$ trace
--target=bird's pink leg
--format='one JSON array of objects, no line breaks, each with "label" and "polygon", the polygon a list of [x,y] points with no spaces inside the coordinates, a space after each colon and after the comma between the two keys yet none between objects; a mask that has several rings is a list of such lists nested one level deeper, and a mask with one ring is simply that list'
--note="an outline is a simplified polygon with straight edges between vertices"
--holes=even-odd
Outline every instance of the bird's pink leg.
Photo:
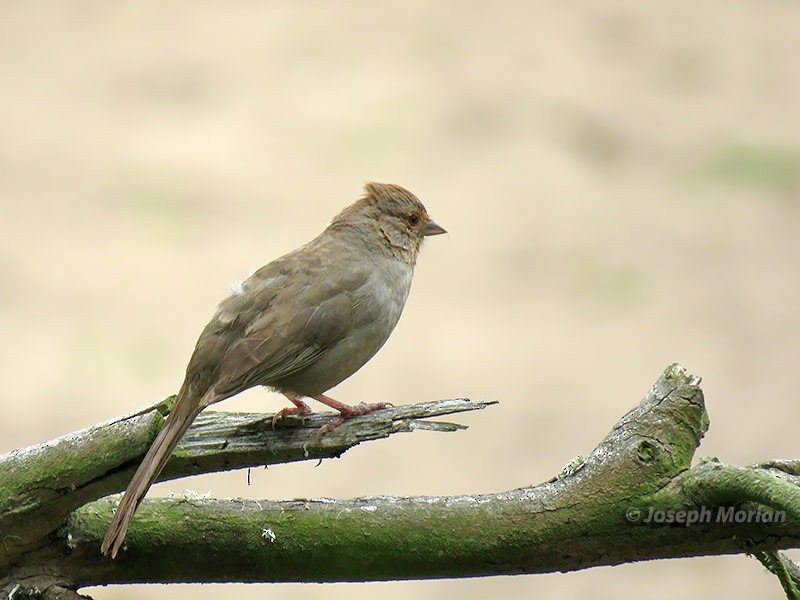
[{"label": "bird's pink leg", "polygon": [[390,406],[388,403],[360,403],[354,406],[343,403],[322,394],[318,394],[310,397],[340,412],[339,416],[332,419],[318,431],[317,435],[320,436],[333,430],[347,420],[356,416],[364,415]]},{"label": "bird's pink leg", "polygon": [[278,420],[290,415],[305,415],[310,414],[313,412],[309,405],[298,397],[287,393],[282,394],[293,403],[295,407],[286,407],[277,412],[273,417],[272,423],[274,428]]}]

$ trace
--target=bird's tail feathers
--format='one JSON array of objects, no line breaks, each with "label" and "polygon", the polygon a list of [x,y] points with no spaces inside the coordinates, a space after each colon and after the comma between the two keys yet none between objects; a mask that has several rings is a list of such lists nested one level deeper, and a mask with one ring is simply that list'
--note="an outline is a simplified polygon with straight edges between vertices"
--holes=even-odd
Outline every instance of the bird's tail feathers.
[{"label": "bird's tail feathers", "polygon": [[101,552],[114,558],[123,544],[130,522],[137,508],[149,489],[164,467],[181,438],[197,416],[206,405],[202,402],[193,402],[191,397],[182,389],[164,426],[158,434],[128,485],[115,513],[101,547]]}]

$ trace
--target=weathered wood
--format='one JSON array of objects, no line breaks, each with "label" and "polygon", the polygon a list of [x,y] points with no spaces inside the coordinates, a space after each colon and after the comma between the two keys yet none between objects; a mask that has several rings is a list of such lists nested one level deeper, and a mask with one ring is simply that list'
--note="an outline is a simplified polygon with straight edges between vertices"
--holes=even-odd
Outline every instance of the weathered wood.
[{"label": "weathered wood", "polygon": [[[33,447],[16,450],[0,458],[0,577],[17,556],[41,547],[47,537],[64,524],[71,512],[90,501],[124,489],[163,422],[171,404],[169,400],[146,409]],[[271,414],[232,413],[209,411],[202,413],[184,437],[158,481],[204,473],[296,461],[338,457],[348,449],[365,441],[387,438],[390,434],[419,430],[456,431],[464,426],[429,420],[444,415],[483,408],[495,402],[481,402],[460,398],[389,408],[355,418],[320,438],[316,433],[333,415],[324,413],[283,419],[273,428]]]},{"label": "weathered wood", "polygon": [[[650,559],[750,552],[773,566],[786,590],[792,586],[797,567],[775,551],[800,546],[800,482],[795,461],[771,461],[745,468],[706,459],[692,465],[693,456],[709,424],[699,380],[677,365],[669,366],[638,406],[622,418],[588,458],[574,461],[558,476],[543,484],[494,494],[400,498],[380,496],[348,500],[314,499],[281,502],[184,498],[145,500],[135,518],[122,552],[115,561],[100,556],[98,549],[114,507],[114,498],[98,499],[71,510],[60,526],[16,558],[13,568],[0,573],[0,587],[43,575],[66,588],[109,583],[191,581],[195,582],[348,581],[458,577],[565,571]],[[337,456],[359,442],[429,425],[419,419],[488,405],[462,399],[388,409],[360,417],[318,440],[315,431],[328,417],[289,418],[273,433],[269,415],[207,415],[197,421],[166,470],[165,478],[250,465]],[[128,444],[105,441],[106,453],[83,486],[98,495],[121,488],[157,429],[161,417],[148,413],[113,423],[85,435],[85,444],[96,443],[108,428],[120,428]],[[26,453],[35,459],[49,450],[42,448]],[[447,424],[432,427],[450,431],[460,426]]]}]

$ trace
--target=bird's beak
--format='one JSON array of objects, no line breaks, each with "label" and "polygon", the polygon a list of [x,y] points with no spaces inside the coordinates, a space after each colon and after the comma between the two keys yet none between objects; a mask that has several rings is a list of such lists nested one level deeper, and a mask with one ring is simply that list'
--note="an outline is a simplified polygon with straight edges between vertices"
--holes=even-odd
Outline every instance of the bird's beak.
[{"label": "bird's beak", "polygon": [[448,232],[445,229],[432,220],[428,220],[424,227],[422,231],[422,235],[425,236],[440,235]]}]

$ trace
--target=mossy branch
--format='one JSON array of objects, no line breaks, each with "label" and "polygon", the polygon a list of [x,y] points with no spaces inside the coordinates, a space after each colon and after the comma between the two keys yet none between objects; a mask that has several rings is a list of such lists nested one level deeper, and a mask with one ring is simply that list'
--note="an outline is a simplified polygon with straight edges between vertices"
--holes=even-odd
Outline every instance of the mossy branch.
[{"label": "mossy branch", "polygon": [[765,551],[754,551],[753,555],[766,569],[777,577],[784,591],[788,600],[800,600],[800,569],[798,565],[779,552]]},{"label": "mossy branch", "polygon": [[[8,489],[27,496],[13,516],[27,518],[30,525],[15,530],[8,493],[0,490],[0,525],[3,529],[6,558],[0,566],[0,587],[46,573],[52,582],[67,589],[96,584],[136,582],[317,581],[364,581],[475,576],[562,571],[660,558],[749,552],[768,564],[787,590],[796,584],[791,565],[776,550],[800,546],[800,492],[796,464],[774,461],[744,468],[705,459],[692,467],[693,456],[709,423],[699,382],[678,365],[668,367],[639,405],[622,418],[588,458],[576,461],[550,482],[500,493],[449,497],[373,497],[348,500],[312,499],[280,502],[181,498],[145,500],[133,522],[123,551],[115,561],[100,556],[98,549],[114,508],[114,499],[96,499],[122,488],[164,418],[154,409],[48,445],[70,449],[77,465],[73,488],[63,488],[70,468],[53,470],[53,480],[37,487],[13,468],[17,461],[48,465],[48,447],[20,452],[0,464],[17,479]],[[251,465],[337,456],[353,444],[428,424],[418,419],[487,405],[463,399],[392,408],[356,419],[318,440],[314,431],[326,421],[324,416],[289,420],[273,433],[269,415],[203,415],[189,433],[165,472],[165,478]],[[32,523],[37,514],[44,515],[47,526]],[[89,456],[80,452],[83,445],[100,454]],[[432,427],[451,431],[459,426],[447,424]]]},{"label": "mossy branch", "polygon": [[[124,489],[160,427],[173,402],[169,399],[145,409],[37,446],[18,450],[0,457],[0,504],[0,571],[16,557],[40,546],[42,538],[63,525],[70,513],[88,502]],[[230,413],[207,411],[200,415],[184,437],[157,481],[199,474],[304,460],[317,460],[341,456],[346,450],[366,441],[384,438],[392,434],[417,430],[455,431],[465,426],[430,420],[439,416],[483,408],[496,402],[481,402],[460,398],[388,408],[357,418],[319,438],[315,432],[331,418],[329,413],[282,419],[273,429],[272,414]]]}]

